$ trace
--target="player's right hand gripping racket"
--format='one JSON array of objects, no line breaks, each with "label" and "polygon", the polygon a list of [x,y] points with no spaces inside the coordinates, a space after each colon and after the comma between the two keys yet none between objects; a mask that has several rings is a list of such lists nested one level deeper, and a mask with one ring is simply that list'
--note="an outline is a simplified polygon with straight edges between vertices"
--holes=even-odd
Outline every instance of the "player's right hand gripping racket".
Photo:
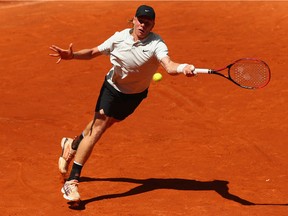
[{"label": "player's right hand gripping racket", "polygon": [[[223,68],[217,70],[196,68],[193,72],[195,74],[203,73],[206,74],[214,74],[222,76],[231,81],[235,84],[243,88],[250,89],[257,89],[265,87],[269,82],[271,77],[271,74],[269,66],[263,61],[258,59],[250,58],[242,58],[227,66]],[[224,75],[224,74],[220,72],[226,69],[228,69],[228,75]]]}]

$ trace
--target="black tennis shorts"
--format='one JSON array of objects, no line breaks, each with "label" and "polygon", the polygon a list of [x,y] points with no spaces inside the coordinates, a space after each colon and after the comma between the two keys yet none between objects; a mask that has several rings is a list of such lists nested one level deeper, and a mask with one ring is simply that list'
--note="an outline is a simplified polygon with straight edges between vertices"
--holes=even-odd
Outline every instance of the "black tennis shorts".
[{"label": "black tennis shorts", "polygon": [[101,89],[100,94],[98,98],[96,106],[95,111],[98,112],[102,109],[103,109],[106,116],[112,117],[118,120],[123,120],[135,111],[135,110],[144,98],[146,98],[148,93],[148,89],[140,93],[132,94],[126,94],[122,93],[117,90],[112,86],[109,84],[105,76],[105,79]]}]

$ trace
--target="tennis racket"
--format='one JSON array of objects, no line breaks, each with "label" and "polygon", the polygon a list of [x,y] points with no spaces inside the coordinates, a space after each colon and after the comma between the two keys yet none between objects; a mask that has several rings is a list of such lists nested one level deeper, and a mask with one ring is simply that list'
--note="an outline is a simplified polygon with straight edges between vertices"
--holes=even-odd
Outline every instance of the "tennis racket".
[{"label": "tennis racket", "polygon": [[[243,58],[234,62],[223,68],[217,70],[196,68],[193,72],[195,74],[201,74],[199,73],[208,74],[215,74],[224,77],[240,87],[247,89],[257,89],[265,87],[269,83],[271,76],[270,67],[263,61],[258,59],[252,58]],[[226,70],[224,69],[228,69],[228,73],[226,76],[222,71]]]}]

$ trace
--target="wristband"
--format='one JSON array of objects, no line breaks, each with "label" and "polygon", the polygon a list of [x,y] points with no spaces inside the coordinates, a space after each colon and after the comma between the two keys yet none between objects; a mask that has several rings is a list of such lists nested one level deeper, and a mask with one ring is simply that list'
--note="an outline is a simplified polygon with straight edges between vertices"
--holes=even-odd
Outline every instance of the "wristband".
[{"label": "wristband", "polygon": [[186,64],[179,64],[179,66],[177,68],[177,73],[183,73],[183,69],[189,64],[184,63]]}]

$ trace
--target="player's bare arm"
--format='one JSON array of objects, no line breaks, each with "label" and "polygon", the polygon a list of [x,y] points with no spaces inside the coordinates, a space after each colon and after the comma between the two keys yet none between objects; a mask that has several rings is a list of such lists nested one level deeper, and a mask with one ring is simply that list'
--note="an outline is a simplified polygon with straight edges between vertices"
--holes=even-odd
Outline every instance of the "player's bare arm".
[{"label": "player's bare arm", "polygon": [[57,57],[59,58],[56,63],[59,64],[62,59],[65,60],[77,59],[88,60],[98,56],[101,55],[97,47],[96,47],[89,49],[83,49],[79,51],[75,52],[73,52],[73,47],[72,49],[73,44],[71,42],[68,49],[63,49],[55,45],[52,45],[50,48],[51,50],[55,52],[55,53],[49,55],[53,57]]},{"label": "player's bare arm", "polygon": [[98,47],[93,47],[95,48],[87,49],[83,49],[79,51],[73,53],[74,59],[87,60],[94,58],[100,55],[101,55],[101,53],[98,49]]},{"label": "player's bare arm", "polygon": [[195,68],[193,65],[189,64],[181,64],[174,62],[167,56],[160,60],[161,64],[168,73],[172,75],[176,75],[182,73],[187,76],[192,76],[194,75],[193,72]]}]

